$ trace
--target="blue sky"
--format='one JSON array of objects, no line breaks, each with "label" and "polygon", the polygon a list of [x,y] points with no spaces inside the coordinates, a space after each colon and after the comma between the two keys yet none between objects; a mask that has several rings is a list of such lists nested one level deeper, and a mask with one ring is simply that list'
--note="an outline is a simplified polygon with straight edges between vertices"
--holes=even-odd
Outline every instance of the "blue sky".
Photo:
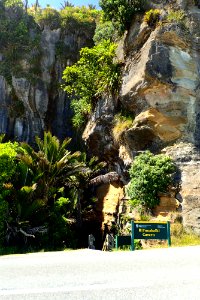
[{"label": "blue sky", "polygon": [[[57,9],[61,8],[61,4],[65,2],[62,0],[39,0],[39,4],[43,7],[44,7],[48,4],[53,7]],[[99,7],[98,4],[99,0],[69,0],[69,2],[76,6],[80,6],[84,5],[87,6],[88,4],[92,4],[96,6],[97,8]],[[32,1],[33,3],[36,1]]]}]

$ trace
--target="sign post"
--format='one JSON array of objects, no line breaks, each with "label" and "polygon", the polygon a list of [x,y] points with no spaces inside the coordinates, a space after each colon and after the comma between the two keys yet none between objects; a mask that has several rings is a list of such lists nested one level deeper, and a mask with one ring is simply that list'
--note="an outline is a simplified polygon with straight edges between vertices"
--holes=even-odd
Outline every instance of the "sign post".
[{"label": "sign post", "polygon": [[168,239],[168,245],[170,248],[171,244],[171,238],[170,227],[170,223],[168,220],[167,225]]}]

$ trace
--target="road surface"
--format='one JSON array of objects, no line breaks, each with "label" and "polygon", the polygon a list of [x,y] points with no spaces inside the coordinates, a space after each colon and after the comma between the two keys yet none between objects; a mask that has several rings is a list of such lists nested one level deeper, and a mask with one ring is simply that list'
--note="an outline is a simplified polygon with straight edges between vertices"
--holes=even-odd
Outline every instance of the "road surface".
[{"label": "road surface", "polygon": [[104,252],[93,250],[84,249],[75,251],[61,252],[37,253],[33,254],[4,256],[0,256],[0,300],[30,300],[34,299],[41,300],[53,299],[58,300],[72,300],[76,299],[81,300],[110,300],[119,299],[164,300],[181,299],[196,300],[200,299],[200,246],[193,246],[193,247],[157,249],[120,252]]}]

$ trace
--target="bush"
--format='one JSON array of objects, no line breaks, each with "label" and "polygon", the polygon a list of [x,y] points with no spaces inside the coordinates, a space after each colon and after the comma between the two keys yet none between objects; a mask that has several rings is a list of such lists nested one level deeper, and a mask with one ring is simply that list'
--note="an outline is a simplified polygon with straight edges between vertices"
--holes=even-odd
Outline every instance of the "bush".
[{"label": "bush", "polygon": [[105,22],[101,22],[97,25],[93,39],[96,45],[100,43],[105,40],[114,41],[118,38],[117,37],[116,31],[112,23],[113,22],[107,21]]},{"label": "bush", "polygon": [[150,27],[152,27],[157,26],[155,25],[159,22],[160,18],[160,11],[157,9],[153,9],[149,10],[149,11],[145,13],[144,20]]},{"label": "bush", "polygon": [[135,158],[129,172],[131,179],[126,191],[128,195],[131,199],[131,204],[134,206],[141,206],[147,209],[151,209],[159,204],[159,192],[167,192],[170,185],[173,185],[172,175],[176,169],[174,164],[170,157],[168,157],[162,154],[154,155],[150,152],[146,151]]},{"label": "bush", "polygon": [[104,13],[104,19],[108,21],[112,21],[115,26],[118,30],[120,34],[123,34],[125,30],[129,29],[131,22],[133,17],[136,13],[144,11],[145,9],[146,0],[133,0],[129,1],[125,0],[108,0],[110,1],[104,0],[100,0],[100,2],[99,3]]},{"label": "bush", "polygon": [[[29,56],[33,54],[33,50],[38,48],[39,44],[38,33],[38,28],[32,17],[24,11],[22,1],[14,1],[7,1],[3,4],[0,10],[0,51],[3,55],[3,59],[0,63],[0,74],[4,76],[8,83],[12,84],[12,75],[19,76],[24,76],[23,68],[20,60],[28,59]],[[29,33],[31,29],[32,34]]]},{"label": "bush", "polygon": [[62,10],[60,12],[61,23],[61,27],[65,30],[66,29],[72,30],[80,28],[82,30],[90,30],[94,31],[95,29],[96,24],[96,20],[100,14],[99,10],[94,9],[90,9],[83,6],[81,7],[71,7],[67,6]]},{"label": "bush", "polygon": [[35,16],[36,21],[41,27],[47,26],[51,29],[56,29],[60,27],[61,22],[60,15],[58,11],[50,7],[46,7],[48,8],[38,10]]},{"label": "bush", "polygon": [[183,22],[186,16],[184,11],[183,10],[179,10],[175,11],[171,10],[167,16],[167,21],[172,22]]}]

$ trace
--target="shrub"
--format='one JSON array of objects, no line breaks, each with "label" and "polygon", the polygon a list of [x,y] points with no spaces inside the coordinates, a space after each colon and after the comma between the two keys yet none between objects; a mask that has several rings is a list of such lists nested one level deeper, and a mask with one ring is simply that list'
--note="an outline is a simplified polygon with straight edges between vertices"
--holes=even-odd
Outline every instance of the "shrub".
[{"label": "shrub", "polygon": [[16,1],[7,1],[3,4],[2,2],[2,9],[0,9],[0,51],[3,55],[3,59],[0,63],[0,74],[4,76],[8,83],[12,84],[12,75],[19,76],[24,76],[22,67],[21,60],[28,59],[30,52],[33,54],[33,50],[38,48],[40,41],[38,37],[38,28],[32,17],[25,12],[23,8],[22,1]]},{"label": "shrub", "polygon": [[126,191],[128,195],[131,199],[132,206],[139,206],[141,205],[148,210],[153,208],[159,204],[159,192],[168,192],[169,186],[173,184],[172,175],[176,169],[174,164],[170,157],[168,157],[162,154],[154,155],[150,152],[146,151],[135,158],[133,162],[129,171],[130,177],[131,179]]},{"label": "shrub", "polygon": [[133,0],[129,1],[125,0],[108,0],[110,1],[104,0],[100,0],[100,2],[99,3],[104,13],[104,19],[108,21],[112,21],[115,26],[118,30],[120,34],[123,34],[125,30],[129,28],[133,17],[136,13],[144,11],[145,9],[146,0]]},{"label": "shrub", "polygon": [[179,10],[175,11],[171,10],[167,16],[167,21],[171,22],[175,22],[180,23],[178,22],[183,22],[186,16],[184,11],[183,10]]},{"label": "shrub", "polygon": [[56,10],[50,7],[45,7],[47,8],[38,10],[35,16],[36,21],[39,25],[43,27],[45,26],[49,26],[50,29],[54,29],[59,28],[61,23],[60,16],[59,12]]},{"label": "shrub", "polygon": [[107,22],[101,22],[97,25],[93,39],[96,45],[97,44],[101,43],[104,40],[115,41],[117,38],[117,36],[115,28],[113,25],[113,23],[109,21],[105,21]]},{"label": "shrub", "polygon": [[96,20],[100,14],[99,10],[94,9],[90,9],[83,6],[81,7],[71,7],[67,6],[62,10],[60,12],[61,23],[61,27],[64,29],[68,29],[72,30],[80,28],[82,30],[90,30],[94,30],[96,25]]},{"label": "shrub", "polygon": [[155,25],[159,22],[160,16],[160,11],[157,9],[153,9],[149,10],[149,11],[145,13],[144,20],[150,27],[152,27],[157,26]]}]

